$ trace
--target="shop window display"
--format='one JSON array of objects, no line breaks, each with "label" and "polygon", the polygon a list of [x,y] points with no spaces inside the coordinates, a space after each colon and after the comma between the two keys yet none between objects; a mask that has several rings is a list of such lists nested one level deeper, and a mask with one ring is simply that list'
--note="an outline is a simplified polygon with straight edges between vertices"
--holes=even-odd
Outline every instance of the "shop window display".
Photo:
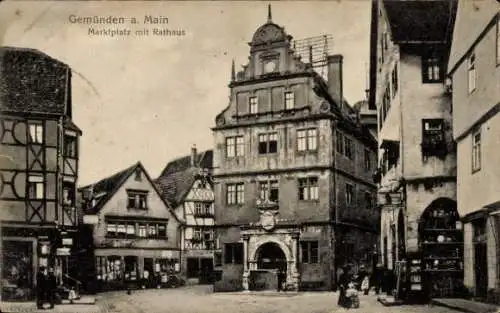
[{"label": "shop window display", "polygon": [[3,266],[2,299],[9,300],[29,300],[33,297],[32,290],[33,285],[32,264],[32,242],[25,242],[3,241]]}]

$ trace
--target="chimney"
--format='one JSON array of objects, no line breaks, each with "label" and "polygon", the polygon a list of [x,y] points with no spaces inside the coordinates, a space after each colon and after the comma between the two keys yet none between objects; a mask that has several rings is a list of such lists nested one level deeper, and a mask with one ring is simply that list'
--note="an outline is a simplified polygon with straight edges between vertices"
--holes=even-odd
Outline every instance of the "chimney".
[{"label": "chimney", "polygon": [[196,166],[197,150],[196,145],[193,145],[191,149],[191,166],[194,167]]},{"label": "chimney", "polygon": [[328,71],[328,91],[332,96],[334,100],[338,102],[340,106],[343,106],[343,101],[340,99],[343,98],[343,56],[338,54],[336,55],[332,55],[327,57]]}]

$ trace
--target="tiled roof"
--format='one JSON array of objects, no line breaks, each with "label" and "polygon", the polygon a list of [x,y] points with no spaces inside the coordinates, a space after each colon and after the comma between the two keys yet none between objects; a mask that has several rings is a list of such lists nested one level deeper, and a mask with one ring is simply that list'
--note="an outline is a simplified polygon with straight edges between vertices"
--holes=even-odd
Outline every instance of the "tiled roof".
[{"label": "tiled roof", "polygon": [[213,166],[213,150],[208,150],[197,154],[195,166],[191,166],[191,156],[184,156],[169,162],[155,182],[163,198],[175,208],[182,202],[189,192],[198,175],[200,174],[200,169],[206,169],[211,170]]},{"label": "tiled roof", "polygon": [[99,212],[104,205],[113,195],[116,190],[140,165],[140,162],[139,162],[125,169],[99,181],[93,184],[82,187],[78,189],[82,190],[87,189],[91,189],[93,195],[104,194],[100,199],[90,210],[91,212],[86,213],[95,213]]},{"label": "tiled roof", "polygon": [[80,134],[82,134],[82,132],[80,128],[72,121],[68,119],[65,119],[64,122],[64,126],[66,129],[74,131]]},{"label": "tiled roof", "polygon": [[28,113],[65,114],[66,98],[67,87],[69,83],[68,80],[71,74],[69,66],[37,50],[25,48],[7,47],[0,47],[0,111],[5,112]]}]

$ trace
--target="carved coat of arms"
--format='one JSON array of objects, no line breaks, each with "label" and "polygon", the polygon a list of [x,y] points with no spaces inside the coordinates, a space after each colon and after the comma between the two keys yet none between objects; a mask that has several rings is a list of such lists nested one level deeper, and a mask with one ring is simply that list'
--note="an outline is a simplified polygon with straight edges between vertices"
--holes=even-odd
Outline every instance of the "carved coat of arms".
[{"label": "carved coat of arms", "polygon": [[267,211],[265,211],[261,213],[261,219],[260,217],[261,226],[262,226],[264,230],[268,231],[272,230],[275,226],[276,224],[275,215],[273,212]]}]

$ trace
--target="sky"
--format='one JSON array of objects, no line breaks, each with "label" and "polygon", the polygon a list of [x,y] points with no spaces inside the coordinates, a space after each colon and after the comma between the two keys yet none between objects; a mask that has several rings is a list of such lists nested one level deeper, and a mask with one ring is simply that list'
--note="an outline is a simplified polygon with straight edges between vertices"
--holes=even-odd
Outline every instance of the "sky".
[{"label": "sky", "polygon": [[[332,0],[328,1],[201,1],[119,1],[0,1],[0,45],[32,48],[37,49],[69,65],[73,71],[73,120],[81,128],[79,185],[90,184],[140,161],[153,178],[157,177],[168,162],[178,157],[189,154],[193,144],[200,151],[214,148],[211,127],[215,126],[215,118],[228,104],[231,61],[235,60],[237,72],[248,61],[250,41],[256,29],[267,21],[268,4],[271,4],[273,22],[285,27],[285,31],[296,39],[328,34],[333,36],[332,53],[344,55],[344,95],[351,105],[365,98],[367,64],[369,60],[370,0]],[[72,16],[80,17],[97,16],[127,17],[126,24],[115,25],[71,23]],[[106,28],[130,29],[130,36],[105,36],[89,35],[89,26],[96,30]],[[168,17],[168,24],[146,26],[143,22],[146,15]],[[153,27],[185,32],[184,36],[153,36]],[[137,36],[134,31],[149,28],[149,36]],[[130,24],[131,17],[135,17],[139,24]]]}]

